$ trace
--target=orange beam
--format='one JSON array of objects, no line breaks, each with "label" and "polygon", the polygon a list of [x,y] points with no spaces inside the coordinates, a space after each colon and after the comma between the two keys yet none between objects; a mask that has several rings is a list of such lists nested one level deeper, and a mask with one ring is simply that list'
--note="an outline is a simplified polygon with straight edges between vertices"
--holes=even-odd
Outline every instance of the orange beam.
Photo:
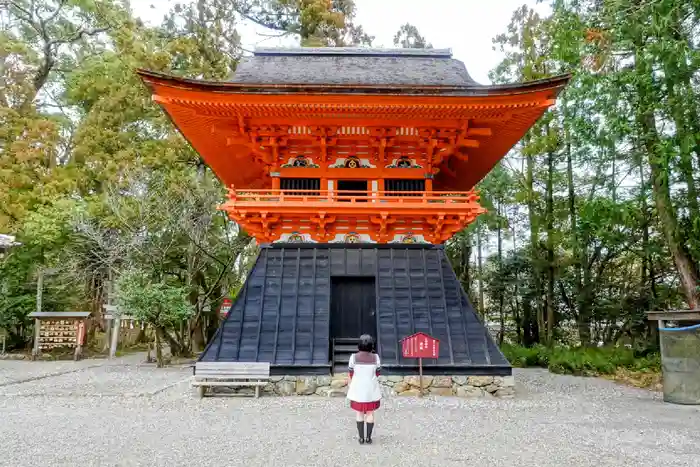
[{"label": "orange beam", "polygon": [[291,178],[322,178],[333,179],[356,180],[366,180],[387,178],[404,179],[422,179],[426,171],[426,168],[408,168],[396,169],[374,168],[360,168],[356,169],[340,168],[279,168],[280,177]]}]

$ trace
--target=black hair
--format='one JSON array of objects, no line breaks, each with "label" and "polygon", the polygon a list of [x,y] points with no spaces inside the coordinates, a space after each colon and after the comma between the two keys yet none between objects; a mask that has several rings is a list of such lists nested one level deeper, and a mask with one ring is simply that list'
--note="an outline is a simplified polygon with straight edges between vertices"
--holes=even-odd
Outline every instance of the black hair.
[{"label": "black hair", "polygon": [[358,349],[359,351],[370,352],[374,351],[374,340],[372,336],[368,334],[364,334],[359,338]]}]

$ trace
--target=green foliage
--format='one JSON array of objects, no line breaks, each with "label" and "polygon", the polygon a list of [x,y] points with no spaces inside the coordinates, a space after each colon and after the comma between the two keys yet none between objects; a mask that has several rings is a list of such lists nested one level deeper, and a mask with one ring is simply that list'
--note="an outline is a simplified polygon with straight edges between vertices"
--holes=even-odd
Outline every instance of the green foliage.
[{"label": "green foliage", "polygon": [[371,45],[373,37],[366,34],[361,26],[354,23],[355,11],[355,0],[237,0],[232,3],[237,12],[246,18],[266,28],[291,34],[298,35],[302,46],[334,46]]},{"label": "green foliage", "polygon": [[589,348],[575,347],[571,348],[557,346],[552,348],[540,345],[527,348],[518,345],[504,344],[501,349],[506,357],[513,366],[522,368],[531,367],[538,367],[547,368],[554,373],[584,376],[613,375],[620,369],[636,372],[660,372],[660,358],[658,354],[644,354],[631,349],[620,347],[597,347]]},{"label": "green foliage", "polygon": [[417,27],[409,23],[404,23],[396,33],[393,39],[394,46],[405,48],[432,48],[432,44],[427,41],[425,37],[421,35]]},{"label": "green foliage", "polygon": [[699,118],[700,88],[695,77],[700,69],[697,29],[700,25],[700,11],[684,0],[637,1],[631,0],[593,2],[573,0],[552,0],[550,16],[542,17],[526,5],[516,10],[506,31],[494,39],[494,48],[503,51],[504,59],[490,74],[495,83],[514,83],[571,71],[573,78],[556,103],[532,128],[503,162],[478,187],[489,213],[447,245],[447,251],[467,290],[483,289],[485,318],[500,328],[500,336],[530,347],[539,343],[571,345],[657,344],[644,316],[646,310],[696,308],[700,302],[700,255],[698,249],[700,170]]},{"label": "green foliage", "polygon": [[186,288],[174,285],[161,281],[154,281],[149,273],[137,270],[130,270],[122,273],[117,282],[116,298],[122,312],[142,321],[146,322],[160,328],[166,328],[180,323],[192,316],[193,312],[192,305],[188,303]]}]

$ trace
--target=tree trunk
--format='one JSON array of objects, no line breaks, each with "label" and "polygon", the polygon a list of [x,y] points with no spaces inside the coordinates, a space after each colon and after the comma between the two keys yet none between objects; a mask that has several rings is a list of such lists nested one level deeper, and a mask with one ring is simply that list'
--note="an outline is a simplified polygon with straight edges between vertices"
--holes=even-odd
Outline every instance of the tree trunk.
[{"label": "tree trunk", "polygon": [[682,289],[689,307],[693,309],[700,309],[700,296],[698,270],[685,246],[686,242],[683,234],[672,202],[670,188],[670,168],[664,161],[663,149],[657,129],[654,113],[656,99],[654,90],[651,66],[641,54],[637,53],[635,57],[636,71],[640,76],[636,79],[638,99],[636,113],[637,124],[641,133],[640,138],[647,153],[651,170],[653,196],[665,238],[679,275]]},{"label": "tree trunk", "polygon": [[158,326],[154,326],[155,334],[155,346],[157,367],[160,368],[164,367],[162,350],[161,333],[161,328]]},{"label": "tree trunk", "polygon": [[[514,302],[513,317],[516,324],[516,336],[518,344],[523,345],[522,320],[519,301],[519,268],[516,267],[514,273]],[[513,253],[517,252],[516,236],[515,227],[515,221],[512,225],[513,247]]]},{"label": "tree trunk", "polygon": [[[530,314],[534,308],[536,319],[536,325],[528,323],[528,325],[531,329],[531,336],[539,341],[539,332],[544,329],[543,323],[544,319],[541,304],[542,288],[541,290],[540,263],[538,256],[539,246],[539,220],[535,210],[534,175],[534,155],[528,154],[526,157],[526,181],[527,197],[528,215],[530,226],[530,242],[533,289],[529,294],[528,300],[531,302],[528,307]],[[527,319],[533,319],[529,315]]]},{"label": "tree trunk", "polygon": [[479,312],[481,316],[485,318],[485,306],[484,297],[483,280],[482,247],[482,242],[481,223],[477,227],[477,248],[478,252],[477,259],[478,274],[479,278],[478,284],[479,306]]},{"label": "tree trunk", "polygon": [[[554,303],[555,295],[555,276],[554,253],[554,212],[553,189],[554,167],[554,151],[550,150],[547,155],[547,163],[548,167],[546,187],[547,251],[547,309],[546,324],[547,328],[546,335],[546,344],[552,346],[554,338],[553,336],[555,316],[555,307]],[[546,126],[547,133],[549,133],[549,125]]]},{"label": "tree trunk", "polygon": [[[497,248],[498,270],[498,277],[503,281],[502,252],[502,238],[501,215],[501,202],[497,201]],[[504,296],[504,291],[505,283],[497,284],[498,296],[499,324],[500,324],[499,345],[503,344],[505,332]]]}]

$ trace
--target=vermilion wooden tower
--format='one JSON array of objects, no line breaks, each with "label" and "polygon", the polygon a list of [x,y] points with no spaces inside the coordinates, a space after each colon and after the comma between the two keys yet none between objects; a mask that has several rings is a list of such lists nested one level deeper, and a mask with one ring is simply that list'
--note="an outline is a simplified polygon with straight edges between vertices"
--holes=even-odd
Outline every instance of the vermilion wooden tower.
[{"label": "vermilion wooden tower", "polygon": [[154,98],[230,190],[230,200],[223,206],[233,219],[263,243],[279,241],[348,242],[415,242],[442,243],[483,212],[472,189],[553,103],[568,77],[507,86],[479,86],[471,80],[463,64],[445,50],[404,49],[392,50],[327,48],[323,49],[263,49],[240,65],[231,82],[209,82],[181,79],[145,71],[139,73],[153,90]]},{"label": "vermilion wooden tower", "polygon": [[[376,332],[385,363],[390,366],[395,340],[421,330],[441,339],[441,358],[452,365],[478,367],[478,361],[504,360],[487,335],[481,338],[479,349],[469,349],[469,326],[476,326],[484,334],[482,323],[469,321],[474,313],[462,290],[450,304],[454,274],[438,246],[484,211],[473,188],[553,103],[570,76],[564,76],[517,85],[483,86],[472,81],[463,63],[452,58],[449,50],[419,49],[301,48],[297,49],[258,49],[253,56],[241,62],[230,82],[212,82],[178,78],[144,70],[138,72],[177,127],[229,189],[229,200],[221,207],[261,243],[271,245],[258,260],[249,282],[258,274],[264,284],[262,292],[247,287],[219,333],[219,343],[208,349],[204,358],[225,359],[267,360],[280,365],[328,365],[337,362],[329,350],[319,353],[324,341],[358,337],[359,332]],[[277,317],[274,336],[265,344],[268,285],[278,313],[285,315],[285,303],[295,303],[291,348],[281,352],[286,321]],[[262,294],[256,338],[245,335],[252,292]],[[313,324],[311,334],[301,337],[298,318],[309,311],[315,324],[328,318],[329,329]],[[307,303],[301,285],[307,283],[304,274],[313,274],[313,303]],[[226,337],[240,320],[236,349],[225,345]],[[298,338],[315,342],[308,351],[297,351]],[[349,304],[352,296],[373,296],[367,303]],[[373,281],[348,285],[351,277],[371,277]],[[296,279],[293,293],[285,290],[285,277]],[[329,298],[325,309],[319,303],[319,286]],[[435,315],[423,324],[420,307]],[[431,287],[443,291],[431,298],[426,290]],[[355,259],[349,245],[362,245]],[[266,358],[260,353],[270,346],[276,350]],[[395,364],[404,366],[396,346]],[[408,244],[422,245],[423,250],[410,249]],[[404,316],[396,310],[404,306],[409,308]],[[408,289],[408,303],[399,297]],[[363,314],[368,307],[375,309],[369,317]],[[281,285],[268,282],[281,277]]]}]

